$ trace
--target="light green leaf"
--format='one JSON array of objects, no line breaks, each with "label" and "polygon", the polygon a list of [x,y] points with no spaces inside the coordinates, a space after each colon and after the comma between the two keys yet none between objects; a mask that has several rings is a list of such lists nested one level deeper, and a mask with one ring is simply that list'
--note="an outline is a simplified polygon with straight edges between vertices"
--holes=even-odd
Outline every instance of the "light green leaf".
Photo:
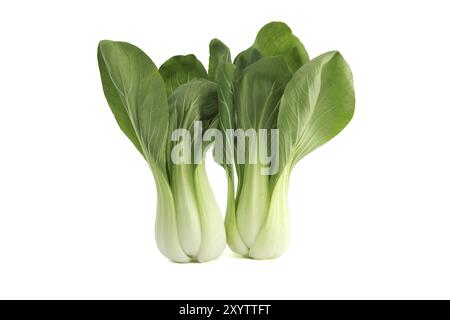
[{"label": "light green leaf", "polygon": [[166,85],[167,95],[170,96],[174,90],[183,84],[187,83],[192,80],[199,79],[207,79],[207,74],[205,69],[200,61],[192,54],[183,56],[183,55],[174,56],[162,64],[159,71]]},{"label": "light green leaf", "polygon": [[165,148],[161,148],[167,138],[167,126],[169,118],[169,112],[164,82],[154,64],[148,56],[138,48],[128,43],[104,40],[99,43],[98,52],[99,65],[105,94],[112,110],[120,127],[151,164],[157,166],[161,169],[165,170]]},{"label": "light green leaf", "polygon": [[208,77],[210,81],[215,81],[218,67],[219,63],[223,61],[226,62],[231,62],[231,57],[229,48],[222,42],[218,39],[212,39],[209,45],[209,51],[210,53],[209,60]]},{"label": "light green leaf", "polygon": [[303,45],[297,37],[293,35],[291,30],[285,23],[279,22],[272,22],[265,25],[258,33],[254,43],[253,47],[259,50],[264,57],[280,55],[284,57],[291,71],[294,72],[307,62],[309,61],[308,55]]},{"label": "light green leaf", "polygon": [[350,68],[340,53],[335,51],[323,54],[306,64],[296,72],[286,87],[280,106],[278,120],[278,127],[280,131],[280,171],[287,165],[292,166],[303,157],[336,136],[350,121],[354,112],[355,100],[352,76]]}]

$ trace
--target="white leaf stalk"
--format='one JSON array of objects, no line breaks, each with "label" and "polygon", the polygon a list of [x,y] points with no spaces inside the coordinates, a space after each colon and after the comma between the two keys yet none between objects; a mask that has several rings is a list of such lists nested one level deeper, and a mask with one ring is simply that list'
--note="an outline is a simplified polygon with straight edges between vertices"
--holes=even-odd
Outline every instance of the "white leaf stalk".
[{"label": "white leaf stalk", "polygon": [[167,182],[165,178],[156,178],[158,197],[156,225],[155,230],[156,240],[159,250],[168,258],[176,262],[204,262],[213,260],[220,256],[226,246],[226,237],[220,210],[210,187],[204,164],[196,165],[174,165],[172,187]]}]

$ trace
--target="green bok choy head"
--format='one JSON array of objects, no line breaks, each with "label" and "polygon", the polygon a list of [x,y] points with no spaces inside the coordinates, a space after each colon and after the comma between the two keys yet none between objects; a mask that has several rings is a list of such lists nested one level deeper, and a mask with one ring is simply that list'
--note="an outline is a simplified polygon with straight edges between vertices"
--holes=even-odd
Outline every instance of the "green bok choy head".
[{"label": "green bok choy head", "polygon": [[[171,151],[174,147],[171,136],[174,129],[184,129],[194,134],[194,121],[201,121],[203,130],[213,127],[217,121],[217,85],[207,79],[207,74],[201,63],[192,55],[172,57],[158,69],[147,55],[138,48],[128,43],[103,40],[98,45],[98,61],[104,93],[108,103],[120,127],[146,160],[154,176],[157,192],[156,238],[158,247],[164,255],[175,262],[206,261],[217,258],[222,252],[225,246],[225,231],[219,209],[210,187],[206,174],[203,159],[196,164],[191,161],[175,165],[171,160]],[[192,150],[196,146],[191,142],[186,142]],[[207,144],[200,147],[205,150]]]},{"label": "green bok choy head", "polygon": [[[214,68],[212,80],[216,81],[219,100],[219,128],[224,132],[230,129],[278,129],[279,143],[272,145],[270,137],[266,139],[256,138],[256,143],[248,144],[247,150],[253,150],[256,155],[261,149],[270,150],[269,154],[275,155],[276,166],[267,173],[262,173],[267,163],[262,163],[259,157],[248,161],[249,154],[246,150],[247,163],[223,164],[228,178],[228,201],[225,221],[228,245],[235,252],[254,259],[264,259],[278,257],[286,250],[290,236],[290,220],[287,200],[289,177],[294,165],[306,155],[336,136],[349,122],[353,116],[355,100],[351,71],[341,54],[335,51],[326,53],[310,60],[304,47],[297,37],[293,35],[289,27],[282,22],[272,22],[263,27],[257,35],[254,44],[248,49],[241,53],[231,62],[229,50],[223,43],[216,39],[210,42],[210,67]],[[238,180],[236,194],[234,186],[234,169]],[[223,153],[230,157],[237,157],[224,148]],[[232,138],[228,137],[226,143],[233,144]]]}]

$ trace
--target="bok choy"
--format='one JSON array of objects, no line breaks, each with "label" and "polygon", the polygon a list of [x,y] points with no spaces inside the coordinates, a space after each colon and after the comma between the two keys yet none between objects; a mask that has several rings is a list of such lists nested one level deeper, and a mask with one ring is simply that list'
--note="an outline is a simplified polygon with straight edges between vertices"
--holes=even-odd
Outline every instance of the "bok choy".
[{"label": "bok choy", "polygon": [[[290,236],[290,219],[287,199],[290,174],[296,163],[312,151],[336,136],[349,122],[353,116],[355,101],[352,76],[349,66],[338,51],[328,52],[310,60],[303,45],[286,24],[279,22],[273,22],[264,26],[257,35],[254,44],[231,61],[229,50],[221,41],[215,39],[210,42],[210,64],[214,69],[214,80],[217,84],[219,108],[219,127],[224,133],[231,129],[251,130],[268,129],[268,139],[263,139],[258,135],[253,143],[247,142],[245,163],[239,163],[232,149],[223,147],[223,152],[229,158],[235,158],[235,164],[223,163],[228,179],[228,197],[226,217],[225,221],[228,244],[232,250],[244,256],[256,259],[265,259],[278,257],[286,250]],[[256,156],[262,150],[269,150],[276,165],[270,167]],[[233,137],[228,137],[223,145],[234,144]],[[234,171],[237,176],[237,189],[235,193]],[[269,138],[276,133],[280,136],[278,140]]]},{"label": "bok choy", "polygon": [[[171,161],[171,153],[175,144],[170,137],[175,129],[183,129],[194,134],[194,122],[201,121],[203,131],[214,126],[217,121],[217,85],[207,79],[208,76],[203,66],[194,55],[175,56],[167,61],[158,69],[148,56],[138,48],[128,43],[103,40],[99,43],[97,57],[105,96],[119,126],[146,160],[153,174],[157,191],[156,240],[159,249],[167,257],[176,262],[207,261],[217,258],[223,251],[226,243],[224,226],[218,206],[211,190],[205,170],[203,159],[198,162],[186,161],[177,164]],[[186,141],[187,147],[193,150],[196,146],[192,142]],[[201,144],[200,149],[205,150],[209,144]]]},{"label": "bok choy", "polygon": [[[144,52],[131,44],[104,40],[98,45],[98,62],[105,96],[118,125],[146,160],[153,173],[157,191],[156,239],[160,251],[171,260],[178,262],[207,261],[217,258],[222,252],[226,242],[233,251],[246,257],[257,259],[278,258],[287,248],[290,236],[290,218],[288,206],[288,194],[290,174],[298,161],[337,135],[352,120],[355,103],[352,74],[348,65],[340,53],[336,51],[327,52],[311,60],[303,45],[286,24],[272,21],[259,31],[253,44],[232,60],[229,48],[218,39],[211,40],[208,73],[195,55],[173,56],[158,68]],[[224,167],[228,181],[227,208],[224,225],[205,170],[204,153],[213,141],[215,160]],[[188,133],[189,140],[179,132]]]}]

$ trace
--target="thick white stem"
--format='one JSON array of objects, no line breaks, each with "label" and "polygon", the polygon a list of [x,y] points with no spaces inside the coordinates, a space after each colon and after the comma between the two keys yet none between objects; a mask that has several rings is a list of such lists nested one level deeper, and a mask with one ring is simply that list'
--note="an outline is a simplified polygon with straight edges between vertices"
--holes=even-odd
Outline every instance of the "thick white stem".
[{"label": "thick white stem", "polygon": [[201,246],[195,259],[199,262],[204,262],[215,259],[220,256],[225,248],[226,240],[225,230],[220,210],[209,183],[204,164],[201,164],[196,167],[194,178],[195,176],[195,188],[197,196],[197,201],[199,210],[201,226]]},{"label": "thick white stem", "polygon": [[174,262],[190,262],[191,260],[185,253],[182,247],[179,239],[176,214],[175,209],[174,202],[171,190],[165,178],[161,178],[155,177],[155,179],[157,190],[157,211],[155,229],[155,236],[157,245],[161,253]]},{"label": "thick white stem", "polygon": [[228,190],[226,215],[225,220],[225,224],[227,240],[228,246],[235,252],[242,255],[247,256],[248,254],[248,248],[243,241],[238,229],[236,219],[236,211],[235,209],[236,205],[234,187],[234,181],[231,176],[234,172],[227,172],[228,180]]},{"label": "thick white stem", "polygon": [[269,176],[261,174],[261,165],[257,164],[246,165],[245,170],[242,187],[238,201],[236,216],[238,230],[245,245],[249,248],[253,245],[264,223],[269,207],[270,196],[269,185]]},{"label": "thick white stem", "polygon": [[172,188],[174,199],[177,221],[179,237],[181,242],[181,246],[186,254],[194,258],[199,252],[202,240],[202,236],[200,216],[195,189],[196,187],[194,180],[194,165],[182,164],[180,165],[174,165],[172,168]]},{"label": "thick white stem", "polygon": [[255,242],[251,247],[249,253],[249,257],[256,259],[268,259],[275,258],[283,254],[286,250],[288,246],[290,238],[290,217],[288,205],[288,197],[289,171],[285,169],[274,187],[271,197],[269,210],[266,219]]}]

